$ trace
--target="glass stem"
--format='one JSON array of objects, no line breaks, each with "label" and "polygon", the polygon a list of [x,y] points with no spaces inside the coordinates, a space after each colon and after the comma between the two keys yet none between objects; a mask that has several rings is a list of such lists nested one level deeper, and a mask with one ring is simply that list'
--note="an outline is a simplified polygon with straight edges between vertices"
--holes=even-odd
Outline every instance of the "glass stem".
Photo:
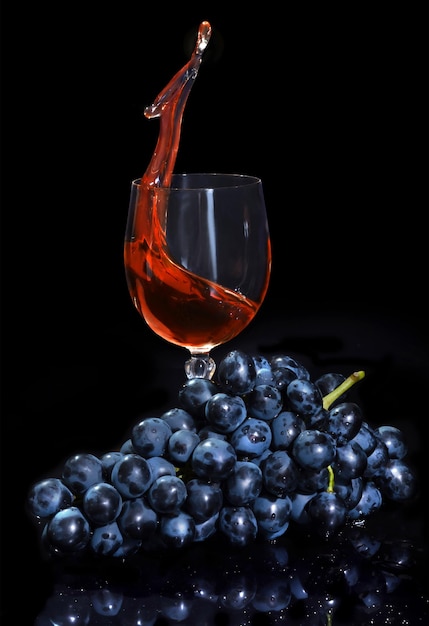
[{"label": "glass stem", "polygon": [[197,354],[192,356],[185,363],[185,372],[188,379],[197,378],[201,378],[212,379],[216,368],[216,364],[214,360],[207,354]]}]

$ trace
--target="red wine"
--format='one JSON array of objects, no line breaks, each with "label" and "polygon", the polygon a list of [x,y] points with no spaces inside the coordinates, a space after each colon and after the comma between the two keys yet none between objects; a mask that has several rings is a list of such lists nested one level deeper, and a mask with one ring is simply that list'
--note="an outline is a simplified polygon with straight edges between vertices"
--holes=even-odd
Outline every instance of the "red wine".
[{"label": "red wine", "polygon": [[170,342],[184,347],[208,350],[233,338],[241,332],[253,318],[262,303],[265,291],[258,302],[253,302],[240,294],[197,276],[172,262],[166,255],[159,256],[141,242],[125,244],[125,261],[127,272],[128,288],[135,306],[151,328],[159,335]]}]

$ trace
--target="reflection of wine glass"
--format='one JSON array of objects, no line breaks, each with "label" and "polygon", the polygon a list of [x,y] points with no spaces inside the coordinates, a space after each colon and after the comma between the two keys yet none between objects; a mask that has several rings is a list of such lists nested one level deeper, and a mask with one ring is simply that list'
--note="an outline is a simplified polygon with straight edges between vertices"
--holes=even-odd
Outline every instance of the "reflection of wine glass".
[{"label": "reflection of wine glass", "polygon": [[170,187],[142,186],[140,178],[132,181],[124,255],[127,284],[134,305],[152,330],[167,341],[187,349],[191,356],[184,366],[187,377],[212,378],[216,364],[210,356],[211,349],[234,338],[251,322],[261,305],[267,292],[271,267],[271,246],[262,183],[259,178],[246,175],[197,173],[193,174],[173,174]]}]

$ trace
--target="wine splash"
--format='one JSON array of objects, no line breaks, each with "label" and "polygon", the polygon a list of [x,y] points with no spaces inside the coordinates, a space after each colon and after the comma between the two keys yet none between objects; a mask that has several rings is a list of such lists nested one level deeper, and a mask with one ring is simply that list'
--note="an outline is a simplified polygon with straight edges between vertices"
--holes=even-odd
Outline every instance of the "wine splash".
[{"label": "wine splash", "polygon": [[153,104],[145,108],[145,115],[148,119],[160,118],[160,130],[157,143],[151,160],[141,180],[142,187],[150,187],[155,185],[159,187],[170,187],[171,180],[178,151],[182,121],[185,106],[190,92],[198,73],[202,60],[202,56],[210,40],[212,31],[209,22],[205,21],[200,24],[194,50],[189,61],[170,81],[157,97]]},{"label": "wine splash", "polygon": [[168,192],[171,185],[179,144],[183,113],[190,92],[198,73],[204,52],[210,40],[212,29],[208,21],[200,23],[196,43],[190,59],[158,95],[153,104],[145,108],[145,116],[150,119],[160,118],[160,130],[156,146],[150,162],[142,178],[133,182],[128,221],[125,239],[124,256],[127,284],[134,305],[151,329],[167,341],[188,349],[193,354],[206,354],[214,347],[230,340],[242,331],[254,317],[264,298],[268,285],[269,276],[263,277],[264,287],[255,300],[241,294],[239,289],[231,288],[189,271],[181,261],[173,258],[167,242],[166,231]]}]

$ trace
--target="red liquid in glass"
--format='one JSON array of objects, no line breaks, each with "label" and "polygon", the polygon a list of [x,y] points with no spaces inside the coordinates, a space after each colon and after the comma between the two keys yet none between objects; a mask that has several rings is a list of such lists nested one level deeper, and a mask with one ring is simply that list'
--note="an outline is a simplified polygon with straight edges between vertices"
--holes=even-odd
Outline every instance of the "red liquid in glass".
[{"label": "red liquid in glass", "polygon": [[204,351],[230,340],[242,331],[254,317],[260,305],[230,290],[225,289],[191,273],[176,265],[165,257],[158,257],[140,242],[125,245],[125,253],[129,291],[137,309],[152,329],[163,338],[175,344]]},{"label": "red liquid in glass", "polygon": [[196,45],[190,60],[173,78],[159,95],[152,106],[146,108],[145,114],[147,118],[160,117],[160,130],[157,144],[150,163],[140,182],[140,190],[133,217],[132,237],[125,241],[124,256],[126,277],[129,291],[135,307],[155,333],[172,343],[188,348],[193,352],[207,352],[213,347],[229,341],[241,332],[254,317],[264,298],[268,286],[269,274],[267,269],[266,287],[257,303],[240,294],[209,281],[188,271],[175,263],[169,256],[165,242],[165,236],[152,192],[154,187],[166,187],[170,185],[178,148],[183,111],[211,34],[211,28],[209,22],[201,22]]}]

